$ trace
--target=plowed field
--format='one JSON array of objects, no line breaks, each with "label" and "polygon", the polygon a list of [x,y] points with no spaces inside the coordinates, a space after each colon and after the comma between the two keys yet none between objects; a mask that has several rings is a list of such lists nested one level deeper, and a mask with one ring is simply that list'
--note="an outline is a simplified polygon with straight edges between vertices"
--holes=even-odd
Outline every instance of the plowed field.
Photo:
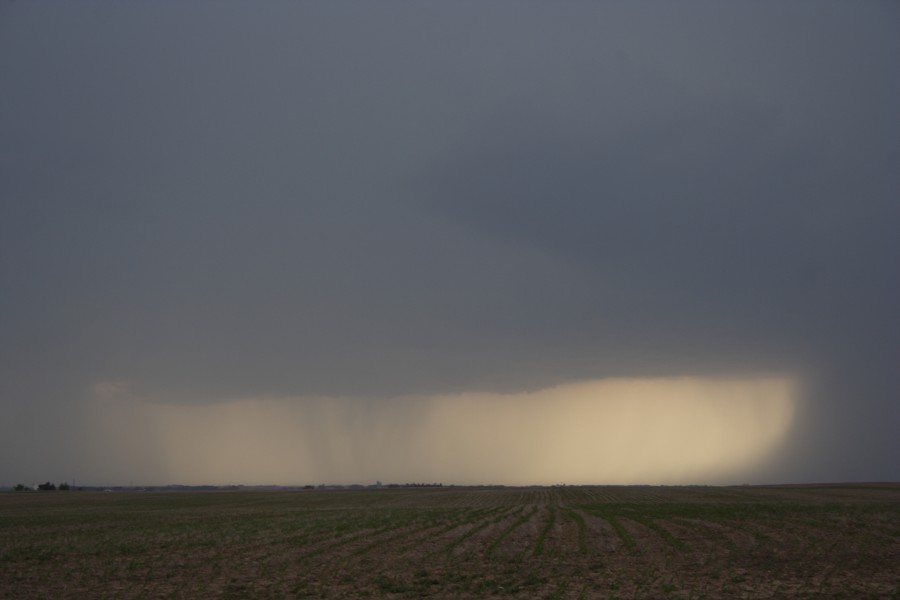
[{"label": "plowed field", "polygon": [[117,493],[39,492],[0,494],[0,597],[12,599],[53,598],[483,598],[772,598],[795,597],[896,598],[900,595],[900,484],[755,487],[684,487],[420,488],[341,490]]}]

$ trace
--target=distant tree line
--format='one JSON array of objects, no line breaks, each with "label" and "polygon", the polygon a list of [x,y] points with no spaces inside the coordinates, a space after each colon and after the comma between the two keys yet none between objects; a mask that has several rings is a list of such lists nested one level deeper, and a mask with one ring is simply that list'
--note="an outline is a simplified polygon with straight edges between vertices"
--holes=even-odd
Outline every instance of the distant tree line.
[{"label": "distant tree line", "polygon": [[347,490],[364,489],[393,488],[420,488],[443,487],[443,483],[393,483],[383,484],[380,480],[373,484],[366,485],[360,484],[351,484],[347,485],[337,484],[328,484],[322,483],[317,486],[309,485],[304,485],[302,489],[349,489]]},{"label": "distant tree line", "polygon": [[[38,485],[36,489],[39,491],[66,491],[70,490],[69,484],[65,482],[61,483],[57,486],[57,485],[48,481]],[[13,489],[18,492],[31,491],[31,488],[22,484],[17,484]]]},{"label": "distant tree line", "polygon": [[443,487],[443,483],[405,483],[403,484],[391,483],[386,486],[390,488],[409,487]]}]

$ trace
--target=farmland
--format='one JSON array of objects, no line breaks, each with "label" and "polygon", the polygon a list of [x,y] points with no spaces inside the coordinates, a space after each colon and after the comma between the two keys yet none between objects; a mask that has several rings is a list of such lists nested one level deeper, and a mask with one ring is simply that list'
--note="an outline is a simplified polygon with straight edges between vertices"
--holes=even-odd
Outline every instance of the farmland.
[{"label": "farmland", "polygon": [[794,597],[897,598],[900,591],[900,484],[709,487],[401,488],[397,489],[130,493],[74,492],[0,493],[0,598],[420,598],[653,598]]}]

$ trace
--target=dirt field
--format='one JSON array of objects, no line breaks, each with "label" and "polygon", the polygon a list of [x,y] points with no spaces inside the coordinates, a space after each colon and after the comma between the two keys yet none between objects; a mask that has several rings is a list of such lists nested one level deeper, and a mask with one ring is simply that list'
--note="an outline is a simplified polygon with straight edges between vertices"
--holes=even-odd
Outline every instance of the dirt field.
[{"label": "dirt field", "polygon": [[411,489],[132,493],[38,492],[0,494],[0,598],[419,598],[771,598],[794,597],[893,598],[900,597],[900,484],[724,487],[415,488]]}]

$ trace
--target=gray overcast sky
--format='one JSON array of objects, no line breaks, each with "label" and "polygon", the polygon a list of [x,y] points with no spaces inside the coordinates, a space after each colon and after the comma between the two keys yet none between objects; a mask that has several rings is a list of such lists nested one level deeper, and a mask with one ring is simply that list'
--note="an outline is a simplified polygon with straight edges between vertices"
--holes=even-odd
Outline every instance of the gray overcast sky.
[{"label": "gray overcast sky", "polygon": [[[325,396],[351,399],[366,414],[404,418],[394,399],[468,393],[520,393],[591,379],[791,373],[804,383],[804,400],[781,454],[747,477],[784,481],[900,479],[900,234],[900,5],[894,2],[249,3],[193,2],[2,2],[0,10],[0,483],[74,476],[100,481],[120,476],[84,448],[97,416],[84,408],[100,385],[152,404],[201,406],[236,398]],[[147,457],[120,465],[137,481]],[[366,428],[334,425],[343,436]]]}]

